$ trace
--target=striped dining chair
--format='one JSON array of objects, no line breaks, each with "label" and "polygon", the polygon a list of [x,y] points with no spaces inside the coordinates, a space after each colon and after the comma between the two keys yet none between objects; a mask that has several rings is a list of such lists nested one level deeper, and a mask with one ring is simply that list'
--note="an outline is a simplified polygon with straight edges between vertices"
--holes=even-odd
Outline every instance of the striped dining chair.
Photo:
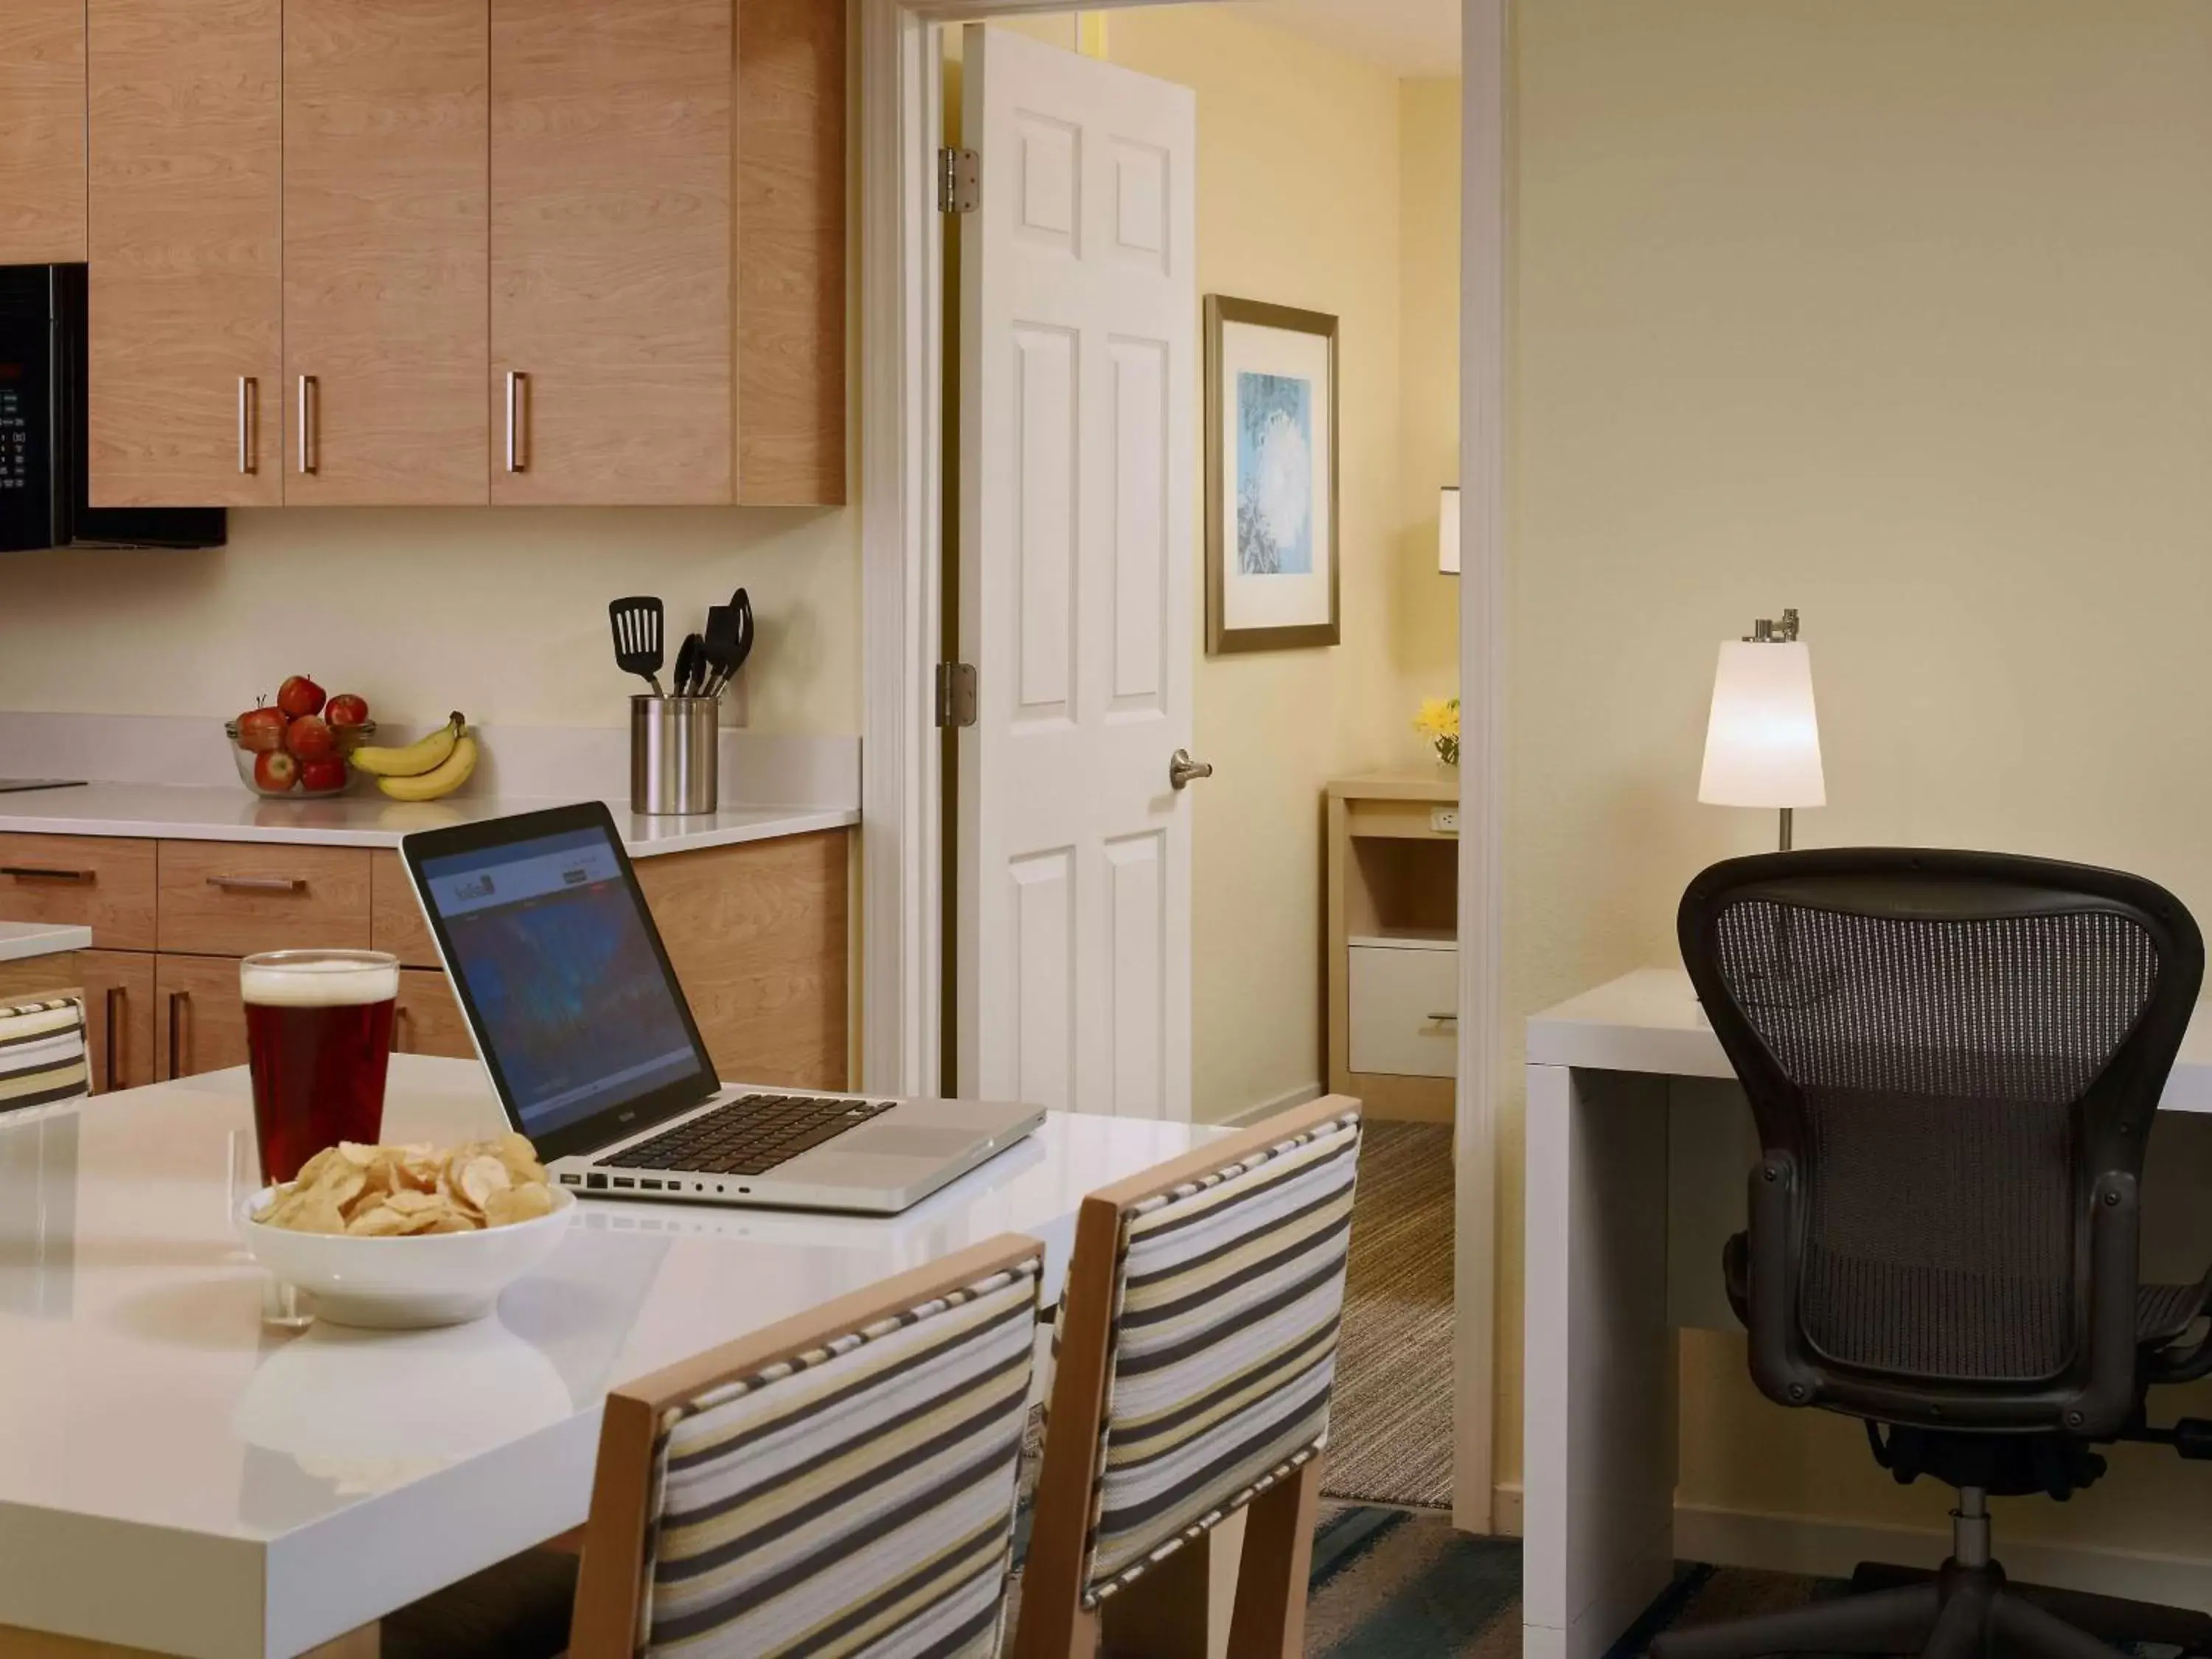
[{"label": "striped dining chair", "polygon": [[89,1096],[91,1085],[85,1011],[82,1003],[74,997],[61,997],[15,1005],[0,1005],[0,1121],[34,1109],[72,1103]]},{"label": "striped dining chair", "polygon": [[1092,1659],[1100,1649],[1166,1659],[1204,1654],[1219,1523],[1247,1511],[1228,1639],[1231,1659],[1295,1659],[1301,1653],[1310,1544],[1335,1365],[1361,1128],[1359,1102],[1333,1096],[1278,1116],[1085,1200],[1055,1334],[1055,1365],[1014,1651],[1017,1659]]},{"label": "striped dining chair", "polygon": [[1020,1449],[1027,1411],[1043,1247],[1008,1234],[612,1392],[607,1401],[571,1628],[571,1659],[634,1659],[634,1656],[914,1656],[915,1659],[989,1659],[996,1652],[1011,1559]]}]

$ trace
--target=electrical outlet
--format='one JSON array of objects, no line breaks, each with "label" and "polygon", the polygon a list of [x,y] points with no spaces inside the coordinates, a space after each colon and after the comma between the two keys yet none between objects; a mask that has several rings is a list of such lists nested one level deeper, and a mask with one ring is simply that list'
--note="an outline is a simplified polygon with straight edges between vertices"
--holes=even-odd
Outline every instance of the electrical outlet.
[{"label": "electrical outlet", "polygon": [[1431,829],[1437,834],[1456,835],[1460,830],[1460,815],[1458,808],[1439,806],[1431,810]]}]

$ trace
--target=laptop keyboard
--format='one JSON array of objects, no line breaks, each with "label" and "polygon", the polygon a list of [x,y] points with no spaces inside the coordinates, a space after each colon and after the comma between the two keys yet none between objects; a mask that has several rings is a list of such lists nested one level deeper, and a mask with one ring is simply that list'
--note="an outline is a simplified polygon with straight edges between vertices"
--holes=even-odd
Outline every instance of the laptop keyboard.
[{"label": "laptop keyboard", "polygon": [[757,1093],[732,1099],[661,1134],[596,1162],[599,1168],[757,1176],[890,1110],[898,1103],[849,1097],[795,1097]]}]

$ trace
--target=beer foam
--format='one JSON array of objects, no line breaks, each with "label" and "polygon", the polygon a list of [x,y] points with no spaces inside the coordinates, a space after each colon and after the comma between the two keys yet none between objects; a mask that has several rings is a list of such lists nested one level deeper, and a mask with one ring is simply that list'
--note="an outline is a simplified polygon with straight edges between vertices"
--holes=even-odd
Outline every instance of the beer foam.
[{"label": "beer foam", "polygon": [[307,1008],[355,1006],[395,1000],[399,983],[398,966],[334,959],[275,966],[241,965],[242,1000],[251,1005]]}]

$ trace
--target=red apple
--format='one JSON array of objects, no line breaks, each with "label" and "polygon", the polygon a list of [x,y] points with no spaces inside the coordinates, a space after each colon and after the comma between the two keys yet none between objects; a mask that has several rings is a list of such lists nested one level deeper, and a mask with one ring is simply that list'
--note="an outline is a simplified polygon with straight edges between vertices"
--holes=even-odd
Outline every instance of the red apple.
[{"label": "red apple", "polygon": [[318,714],[324,708],[325,697],[323,689],[307,676],[295,674],[285,678],[277,693],[277,706],[285,714],[295,718]]},{"label": "red apple", "polygon": [[250,752],[268,753],[281,749],[284,743],[287,719],[280,709],[261,706],[241,714],[236,720],[239,747]]},{"label": "red apple", "polygon": [[300,785],[303,791],[316,793],[342,789],[347,781],[347,765],[342,758],[333,756],[303,761],[300,767]]},{"label": "red apple", "polygon": [[294,756],[281,750],[258,754],[254,764],[254,781],[258,788],[271,793],[283,793],[291,790],[299,781],[300,763]]},{"label": "red apple", "polygon": [[323,712],[325,719],[333,726],[355,727],[366,724],[369,717],[368,708],[364,699],[356,694],[338,694],[330,699]]},{"label": "red apple", "polygon": [[303,762],[317,760],[335,755],[337,751],[336,735],[329,723],[319,715],[309,714],[293,720],[285,731],[284,744],[290,753]]}]

